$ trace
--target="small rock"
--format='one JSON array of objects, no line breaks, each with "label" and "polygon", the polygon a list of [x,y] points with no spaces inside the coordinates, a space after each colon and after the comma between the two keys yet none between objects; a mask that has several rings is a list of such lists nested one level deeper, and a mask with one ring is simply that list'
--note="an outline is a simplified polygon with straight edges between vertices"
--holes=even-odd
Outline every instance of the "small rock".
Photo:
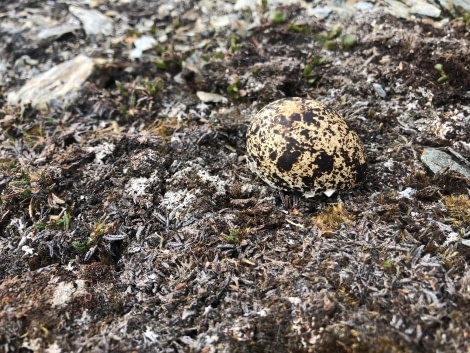
[{"label": "small rock", "polygon": [[383,0],[389,5],[388,9],[390,13],[397,17],[407,19],[411,18],[410,17],[410,8],[399,1],[393,0]]},{"label": "small rock", "polygon": [[325,7],[316,7],[314,8],[308,8],[306,12],[308,16],[314,16],[319,19],[324,19],[330,15],[333,11],[331,8]]},{"label": "small rock", "polygon": [[467,0],[453,0],[452,2],[454,7],[458,13],[462,15],[465,13],[470,12],[470,2]]},{"label": "small rock", "polygon": [[143,33],[151,30],[154,25],[154,20],[150,18],[143,18],[137,23],[136,27],[135,27],[138,32]]},{"label": "small rock", "polygon": [[357,3],[353,6],[356,10],[360,11],[369,10],[374,8],[374,4],[373,4],[369,2],[362,2],[362,1]]},{"label": "small rock", "polygon": [[421,161],[434,173],[441,173],[450,170],[455,171],[461,174],[470,179],[470,168],[461,165],[454,161],[450,155],[442,151],[432,148],[425,148],[421,156]]},{"label": "small rock", "polygon": [[78,25],[64,24],[48,28],[44,28],[39,31],[36,35],[37,40],[50,39],[55,39],[60,37],[65,34],[74,32],[76,30],[80,28]]},{"label": "small rock", "polygon": [[131,59],[141,58],[143,52],[153,47],[158,44],[157,40],[151,36],[143,35],[134,42],[135,47],[131,52],[129,56],[130,56]]},{"label": "small rock", "polygon": [[96,10],[92,9],[90,10],[79,7],[72,5],[69,6],[69,11],[80,20],[87,35],[90,36],[102,34],[102,35],[109,36],[113,33],[113,20],[107,16]]},{"label": "small rock", "polygon": [[71,60],[60,64],[26,82],[22,88],[16,92],[11,92],[8,96],[8,102],[10,105],[23,104],[27,102],[31,102],[32,106],[41,109],[47,108],[51,101],[57,101],[61,103],[60,105],[68,104],[77,98],[79,90],[82,89],[84,83],[93,72],[96,64],[99,60],[90,58],[84,55],[80,55]]},{"label": "small rock", "polygon": [[211,17],[210,22],[211,27],[215,29],[219,29],[225,27],[227,27],[231,25],[231,20],[232,16],[228,15],[222,15],[224,16],[219,16]]},{"label": "small rock", "polygon": [[430,17],[434,18],[438,18],[441,14],[441,10],[438,8],[430,4],[427,1],[419,0],[410,8],[410,13],[418,15]]},{"label": "small rock", "polygon": [[226,97],[223,96],[218,94],[200,91],[199,91],[196,93],[198,98],[203,102],[207,103],[208,102],[218,103],[220,102],[225,103],[228,101]]},{"label": "small rock", "polygon": [[412,187],[408,187],[403,190],[399,192],[398,193],[399,198],[403,198],[412,199],[412,198],[416,193],[416,189],[410,188]]},{"label": "small rock", "polygon": [[379,97],[383,99],[386,98],[386,92],[381,85],[377,83],[373,83],[373,85],[372,85],[374,90]]},{"label": "small rock", "polygon": [[234,10],[237,11],[239,11],[249,9],[253,11],[256,10],[256,6],[259,6],[261,2],[260,1],[246,0],[237,0],[234,6]]}]

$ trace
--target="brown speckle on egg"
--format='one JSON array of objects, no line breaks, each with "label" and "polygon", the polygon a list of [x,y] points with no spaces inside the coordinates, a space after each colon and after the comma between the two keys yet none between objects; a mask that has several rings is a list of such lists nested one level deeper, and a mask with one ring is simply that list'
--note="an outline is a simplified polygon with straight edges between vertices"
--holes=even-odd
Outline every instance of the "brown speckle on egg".
[{"label": "brown speckle on egg", "polygon": [[322,191],[329,196],[335,191],[349,189],[358,185],[364,180],[366,159],[364,149],[356,133],[350,129],[342,118],[323,104],[314,100],[294,97],[281,99],[271,103],[258,112],[252,121],[247,133],[248,164],[251,170],[270,186],[281,190],[300,193],[307,197],[312,197]]}]

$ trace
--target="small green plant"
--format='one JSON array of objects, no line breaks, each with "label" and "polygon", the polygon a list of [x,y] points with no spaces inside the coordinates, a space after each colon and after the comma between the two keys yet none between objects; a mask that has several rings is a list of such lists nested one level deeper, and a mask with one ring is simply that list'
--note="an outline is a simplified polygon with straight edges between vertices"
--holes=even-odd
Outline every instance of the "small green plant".
[{"label": "small green plant", "polygon": [[319,66],[324,64],[325,63],[326,63],[327,58],[325,57],[319,58],[317,57],[313,57],[311,60],[314,65]]},{"label": "small green plant", "polygon": [[343,48],[348,49],[352,47],[356,44],[357,39],[356,35],[352,34],[346,34],[341,37],[341,43],[343,47]]},{"label": "small green plant", "polygon": [[394,259],[389,259],[384,261],[383,261],[380,266],[383,269],[388,269],[395,263]]},{"label": "small green plant", "polygon": [[155,98],[162,91],[163,87],[163,81],[160,79],[158,79],[151,81],[147,79],[144,82],[144,90],[143,90],[146,94]]},{"label": "small green plant", "polygon": [[229,235],[224,235],[223,238],[226,242],[234,244],[238,244],[239,243],[239,239],[238,230],[234,228],[233,228],[229,230]]},{"label": "small green plant", "polygon": [[324,43],[324,47],[329,50],[336,50],[338,47],[338,45],[336,41],[332,40],[329,40]]},{"label": "small green plant", "polygon": [[304,69],[303,71],[303,75],[304,77],[310,85],[314,84],[317,80],[318,78],[318,74],[312,69],[311,65],[307,64]]},{"label": "small green plant", "polygon": [[74,241],[73,240],[72,245],[76,250],[81,252],[86,250],[91,246],[86,243],[78,242],[79,241]]},{"label": "small green plant", "polygon": [[233,53],[237,52],[240,48],[240,44],[238,44],[239,37],[235,35],[230,35],[229,39],[230,41],[231,52]]},{"label": "small green plant", "polygon": [[162,54],[168,51],[169,51],[169,47],[164,45],[159,44],[155,47],[156,49],[156,51],[160,54]]},{"label": "small green plant", "polygon": [[116,81],[116,86],[119,90],[123,98],[127,99],[129,97],[129,93],[128,89],[119,81]]},{"label": "small green plant", "polygon": [[338,48],[337,37],[341,36],[341,44],[343,48],[348,49],[355,45],[357,41],[356,35],[352,34],[346,34],[342,36],[341,35],[343,30],[341,26],[335,25],[329,33],[324,32],[314,36],[315,41],[321,43],[326,49],[330,50],[334,50]]},{"label": "small green plant", "polygon": [[445,73],[442,65],[438,63],[434,67],[440,74],[441,75],[439,79],[437,81],[439,84],[447,81],[448,80],[448,76]]},{"label": "small green plant", "polygon": [[47,180],[46,175],[44,171],[41,171],[40,174],[40,179],[41,183],[45,184]]},{"label": "small green plant", "polygon": [[15,180],[17,181],[13,181],[12,180],[11,185],[13,185],[17,187],[25,187],[30,185],[29,181],[25,180]]},{"label": "small green plant", "polygon": [[225,58],[225,54],[223,53],[217,52],[219,53],[214,53],[213,57],[216,59],[221,60],[223,60]]},{"label": "small green plant", "polygon": [[175,29],[179,28],[181,26],[181,22],[179,18],[175,18],[172,23],[172,28]]},{"label": "small green plant", "polygon": [[103,236],[107,233],[109,226],[104,223],[106,219],[103,215],[94,225],[86,242],[80,242],[76,241],[72,242],[72,246],[79,251],[84,251],[95,245],[97,245]]},{"label": "small green plant", "polygon": [[[25,169],[21,169],[20,172],[20,178],[19,180],[15,180],[10,183],[12,185],[20,188],[29,187],[31,184],[31,176],[29,171]],[[16,170],[12,169],[13,172],[16,172]]]},{"label": "small green plant", "polygon": [[331,40],[336,38],[341,35],[342,31],[342,27],[339,25],[334,25],[332,29],[327,35],[326,39]]},{"label": "small green plant", "polygon": [[282,24],[286,21],[286,17],[285,13],[281,12],[277,12],[274,16],[272,20],[273,23],[276,24]]},{"label": "small green plant", "polygon": [[165,46],[160,46],[162,47],[157,47],[157,50],[160,54],[160,58],[154,62],[155,67],[158,69],[171,72],[172,73],[176,73],[181,71],[184,59],[191,55],[195,51],[189,51],[185,52],[175,51],[173,46],[171,49]]},{"label": "small green plant", "polygon": [[257,67],[253,67],[252,69],[252,73],[255,75],[257,75],[259,72],[261,70]]},{"label": "small green plant", "polygon": [[158,98],[164,89],[164,81],[159,78],[152,79],[154,80],[144,79],[142,82],[139,78],[131,82],[122,82],[116,81],[116,86],[119,91],[120,96],[118,96],[119,108],[120,115],[126,119],[130,119],[133,118],[138,108],[145,104],[150,104]]},{"label": "small green plant", "polygon": [[222,234],[222,237],[224,241],[229,243],[236,244],[234,245],[240,244],[241,241],[248,233],[252,224],[252,220],[250,219],[244,223],[240,228],[230,228],[229,230],[229,234]]},{"label": "small green plant", "polygon": [[464,14],[463,17],[465,24],[467,28],[470,28],[470,12],[468,12]]},{"label": "small green plant", "polygon": [[24,190],[20,193],[20,196],[25,199],[29,198],[31,195],[31,191],[30,189],[26,189]]},{"label": "small green plant", "polygon": [[319,33],[321,34],[317,34],[314,36],[314,40],[317,42],[324,44],[327,40],[327,34],[325,33]]},{"label": "small green plant", "polygon": [[134,29],[130,29],[127,31],[127,35],[130,37],[141,37],[142,35],[143,34],[138,31]]},{"label": "small green plant", "polygon": [[323,47],[329,50],[332,50],[337,49],[338,45],[338,43],[333,39],[329,39],[329,35],[324,33],[320,33],[322,34],[317,34],[314,39],[315,39],[315,41],[320,43],[324,46]]},{"label": "small green plant", "polygon": [[310,28],[306,25],[301,23],[296,22],[292,22],[294,23],[289,24],[288,29],[293,31],[307,35],[310,35],[312,32]]},{"label": "small green plant", "polygon": [[233,98],[237,99],[240,98],[239,86],[240,82],[239,78],[236,78],[232,84],[228,86],[227,91],[229,95]]},{"label": "small green plant", "polygon": [[46,189],[47,194],[48,193],[51,193],[54,189],[56,185],[54,182],[53,184],[49,185]]},{"label": "small green plant", "polygon": [[70,228],[71,216],[70,212],[68,209],[61,218],[55,222],[55,225],[58,226],[63,225],[64,229],[64,230],[68,230]]},{"label": "small green plant", "polygon": [[168,66],[166,62],[164,61],[158,60],[154,62],[154,64],[156,68],[162,70],[166,70],[164,71],[168,70]]},{"label": "small green plant", "polygon": [[35,222],[35,228],[38,230],[44,230],[46,228],[46,224],[45,224],[41,222],[37,222],[36,224]]}]

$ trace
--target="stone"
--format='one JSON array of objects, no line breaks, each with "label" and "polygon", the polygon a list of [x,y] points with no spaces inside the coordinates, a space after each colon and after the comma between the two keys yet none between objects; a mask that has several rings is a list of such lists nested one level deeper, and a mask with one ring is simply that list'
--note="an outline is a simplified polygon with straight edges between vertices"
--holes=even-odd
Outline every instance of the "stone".
[{"label": "stone", "polygon": [[455,171],[461,174],[470,179],[470,168],[461,165],[454,161],[450,155],[445,152],[432,148],[425,148],[421,156],[421,161],[434,173],[441,173],[450,170]]},{"label": "stone", "polygon": [[32,106],[41,109],[45,109],[53,105],[61,107],[75,101],[79,94],[80,89],[83,87],[84,82],[88,79],[95,69],[95,64],[105,60],[93,59],[81,54],[71,60],[62,63],[42,73],[26,82],[18,91],[9,93],[7,101],[10,105],[23,104],[30,102]]}]

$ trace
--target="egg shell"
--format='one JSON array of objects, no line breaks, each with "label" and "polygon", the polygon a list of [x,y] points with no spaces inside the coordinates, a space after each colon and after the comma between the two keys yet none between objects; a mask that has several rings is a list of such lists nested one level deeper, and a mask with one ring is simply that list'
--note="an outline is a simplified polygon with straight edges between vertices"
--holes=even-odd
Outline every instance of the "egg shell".
[{"label": "egg shell", "polygon": [[347,189],[357,186],[365,179],[366,156],[362,145],[356,133],[349,128],[344,120],[336,113],[317,101],[305,98],[292,97],[278,100],[269,104],[259,111],[253,119],[247,132],[247,142],[248,164],[249,168],[271,187],[282,190],[299,193],[307,197],[312,197],[321,192],[325,192],[329,197],[334,191]]}]

